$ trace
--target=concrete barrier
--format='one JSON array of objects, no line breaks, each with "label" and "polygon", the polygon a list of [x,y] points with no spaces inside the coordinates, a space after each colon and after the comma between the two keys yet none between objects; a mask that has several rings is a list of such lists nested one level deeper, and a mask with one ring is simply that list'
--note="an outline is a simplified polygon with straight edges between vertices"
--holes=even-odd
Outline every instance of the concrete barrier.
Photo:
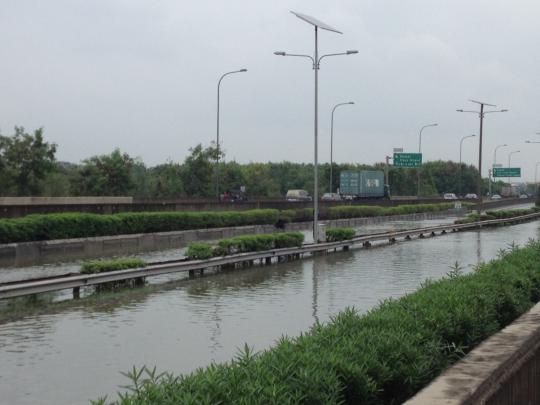
[{"label": "concrete barrier", "polygon": [[514,322],[482,343],[468,354],[460,361],[445,371],[428,386],[421,391],[414,397],[404,404],[408,405],[424,405],[443,404],[447,405],[484,404],[491,405],[514,404],[540,404],[540,302]]},{"label": "concrete barrier", "polygon": [[[123,235],[44,241],[4,244],[0,244],[0,267],[11,267],[50,263],[61,261],[103,257],[147,251],[187,247],[192,241],[214,240],[247,234],[268,233],[279,231],[272,225],[253,225],[239,227],[204,229],[154,233]],[[381,217],[357,218],[323,221],[327,226],[348,227],[354,227],[391,221],[408,220],[419,220],[448,217],[448,212],[412,214]],[[285,230],[291,231],[308,230],[312,228],[312,222],[286,223]]]}]

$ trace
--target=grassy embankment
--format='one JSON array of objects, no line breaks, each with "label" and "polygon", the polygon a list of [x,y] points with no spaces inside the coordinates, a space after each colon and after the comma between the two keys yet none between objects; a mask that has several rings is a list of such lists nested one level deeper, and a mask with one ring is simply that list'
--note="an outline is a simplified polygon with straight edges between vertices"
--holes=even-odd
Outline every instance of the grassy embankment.
[{"label": "grassy embankment", "polygon": [[[152,404],[211,404],[222,403],[267,404],[308,404],[313,403],[338,404],[392,404],[401,403],[426,385],[444,369],[456,361],[486,338],[510,323],[540,300],[540,242],[531,242],[521,249],[514,247],[494,261],[480,266],[472,274],[462,275],[457,267],[442,280],[425,282],[418,291],[398,299],[388,299],[363,316],[349,308],[324,325],[316,325],[309,331],[295,338],[282,337],[274,348],[255,354],[247,347],[228,363],[212,365],[188,375],[176,376],[156,373],[145,368],[128,373],[132,380],[131,391],[113,403],[119,405]],[[104,398],[95,404],[109,403]]]},{"label": "grassy embankment", "polygon": [[[287,210],[262,209],[258,210],[215,212],[165,212],[123,213],[107,215],[80,213],[38,214],[12,219],[0,219],[0,243],[7,243],[104,236],[199,229],[253,225],[281,225],[291,222],[312,220],[313,211],[309,209]],[[429,204],[403,205],[395,207],[361,206],[344,206],[332,207],[320,214],[322,219],[330,219],[379,216],[444,211],[454,206],[450,202],[441,204]]]}]

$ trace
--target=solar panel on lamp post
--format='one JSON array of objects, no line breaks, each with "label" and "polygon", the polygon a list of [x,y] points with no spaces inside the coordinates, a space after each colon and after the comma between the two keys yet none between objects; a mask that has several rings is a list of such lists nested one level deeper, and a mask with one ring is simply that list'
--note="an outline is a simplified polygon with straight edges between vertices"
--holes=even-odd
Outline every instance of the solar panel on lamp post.
[{"label": "solar panel on lamp post", "polygon": [[319,57],[318,48],[318,28],[340,34],[342,34],[342,32],[310,16],[300,13],[291,11],[295,16],[313,26],[315,43],[314,56],[302,54],[290,54],[282,51],[274,52],[275,55],[282,56],[290,56],[303,57],[311,59],[314,72],[314,159],[314,184],[313,199],[314,203],[313,226],[313,236],[314,242],[320,242],[318,222],[319,209],[318,172],[318,71],[320,67],[320,62],[323,58],[331,56],[347,55],[358,54],[357,50],[351,50],[341,53],[326,54]]}]

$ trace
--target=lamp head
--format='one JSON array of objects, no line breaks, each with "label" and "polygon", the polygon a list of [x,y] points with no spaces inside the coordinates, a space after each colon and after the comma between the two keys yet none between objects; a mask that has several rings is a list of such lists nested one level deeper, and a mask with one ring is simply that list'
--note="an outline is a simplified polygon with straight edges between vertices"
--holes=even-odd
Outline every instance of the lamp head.
[{"label": "lamp head", "polygon": [[502,109],[502,110],[499,111],[501,112],[507,112],[510,110],[506,109]]},{"label": "lamp head", "polygon": [[352,104],[351,105],[356,103],[354,101],[350,101],[349,103],[348,101],[348,104]]},{"label": "lamp head", "polygon": [[356,54],[358,53],[358,50],[347,50],[346,53],[347,55]]},{"label": "lamp head", "polygon": [[459,112],[463,112],[463,109],[458,109],[455,111]]},{"label": "lamp head", "polygon": [[282,51],[275,51],[274,54],[278,56],[286,56],[286,53]]},{"label": "lamp head", "polygon": [[247,69],[243,68],[238,71],[240,72],[247,72]]}]

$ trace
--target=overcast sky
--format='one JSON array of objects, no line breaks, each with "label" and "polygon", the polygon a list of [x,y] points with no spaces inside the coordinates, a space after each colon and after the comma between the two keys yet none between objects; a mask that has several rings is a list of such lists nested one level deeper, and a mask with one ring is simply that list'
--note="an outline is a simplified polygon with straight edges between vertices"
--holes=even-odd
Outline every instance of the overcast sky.
[{"label": "overcast sky", "polygon": [[[93,155],[108,153],[117,147],[149,165],[184,160],[189,148],[199,143],[207,145],[216,138],[216,92],[218,78],[225,72],[246,67],[249,72],[227,76],[221,86],[221,139],[228,159],[240,162],[281,161],[309,162],[313,160],[313,72],[308,59],[276,56],[272,52],[313,53],[313,28],[293,15],[288,10],[309,14],[343,31],[343,35],[322,30],[319,40],[321,54],[357,49],[358,55],[324,58],[319,75],[320,161],[329,161],[330,112],[334,104],[353,100],[356,105],[339,107],[335,115],[334,161],[369,163],[381,161],[396,147],[417,152],[419,128],[435,121],[440,126],[424,130],[422,139],[423,160],[448,159],[458,161],[460,138],[478,132],[479,116],[455,112],[458,108],[477,109],[468,99],[482,100],[511,111],[487,115],[484,123],[484,167],[491,166],[495,145],[509,143],[509,147],[499,149],[498,161],[507,165],[509,151],[522,150],[512,157],[512,166],[523,166],[524,179],[533,181],[535,164],[540,160],[540,144],[524,144],[525,139],[540,141],[540,71],[539,0],[363,0],[324,1],[182,0],[0,0],[0,130],[3,135],[12,135],[15,124],[30,130],[43,126],[47,140],[58,144],[57,159],[76,162]],[[463,161],[477,164],[478,137],[464,140]]]}]

